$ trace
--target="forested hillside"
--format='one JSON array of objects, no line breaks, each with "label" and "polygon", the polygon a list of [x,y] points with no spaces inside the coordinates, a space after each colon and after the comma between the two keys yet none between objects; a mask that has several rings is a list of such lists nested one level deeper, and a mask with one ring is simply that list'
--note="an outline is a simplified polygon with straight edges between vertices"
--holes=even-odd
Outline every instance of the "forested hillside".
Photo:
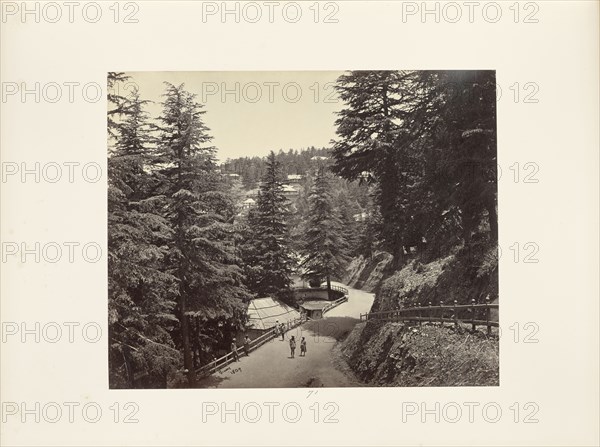
[{"label": "forested hillside", "polygon": [[[113,93],[108,96],[109,170],[108,198],[110,383],[113,388],[165,387],[174,382],[196,385],[195,370],[229,348],[234,333],[245,329],[247,303],[254,297],[273,296],[295,307],[292,281],[295,274],[315,285],[342,279],[352,265],[358,278],[377,271],[371,285],[378,293],[373,309],[389,309],[422,301],[497,299],[497,260],[495,74],[487,71],[443,72],[357,71],[339,77],[336,88],[344,106],[336,119],[337,137],[330,148],[284,149],[265,157],[250,156],[218,162],[210,131],[204,123],[205,108],[185,86],[165,83],[160,115],[148,116],[147,103],[137,92],[126,98]],[[109,73],[109,88],[128,79],[123,73]]]},{"label": "forested hillside", "polygon": [[[108,96],[109,168],[108,200],[110,383],[113,388],[162,387],[185,379],[191,387],[196,383],[195,370],[227,349],[235,333],[245,327],[247,302],[254,297],[272,296],[295,305],[291,288],[292,276],[297,274],[314,281],[341,277],[345,257],[358,253],[356,243],[361,233],[362,217],[371,207],[368,186],[346,181],[329,173],[330,160],[327,149],[292,150],[264,157],[247,157],[218,164],[210,133],[203,120],[204,108],[184,86],[165,83],[161,115],[151,116],[146,112],[147,102],[136,92],[126,98],[113,93]],[[324,229],[329,229],[328,221],[337,223],[336,232],[312,233],[313,242],[306,242],[307,218],[318,211],[313,205],[318,202],[327,206],[327,214],[314,215]],[[329,237],[343,242],[342,249],[324,258],[316,255],[314,244],[327,243]],[[109,73],[109,92],[119,91],[113,85],[129,80],[124,73]],[[256,206],[245,210],[242,203],[250,190],[256,195]],[[290,172],[297,174],[291,200],[287,176]],[[313,262],[303,268],[300,261],[313,253]],[[314,182],[320,182],[325,186],[315,193]]]},{"label": "forested hillside", "polygon": [[[386,311],[415,306],[498,302],[497,216],[495,82],[494,72],[354,72],[339,78],[338,89],[347,106],[338,117],[338,139],[333,146],[334,172],[349,180],[366,177],[372,187],[376,213],[370,223],[376,236],[373,246],[379,251],[374,258],[361,256],[351,264],[347,278],[356,286],[364,285],[377,292],[371,311]],[[466,337],[459,332],[430,326],[412,330],[394,323],[357,325],[342,347],[344,358],[357,375],[367,382],[379,385],[416,386],[499,385],[498,340],[481,337]]]},{"label": "forested hillside", "polygon": [[[275,158],[281,165],[283,175],[297,174],[301,175],[313,171],[326,159],[330,158],[330,150],[326,148],[318,148],[311,147],[304,149],[290,149],[286,151],[279,149],[275,154]],[[247,189],[252,189],[257,187],[266,171],[266,157],[249,156],[226,160],[220,165],[223,173],[239,175],[242,179],[243,187]]]}]

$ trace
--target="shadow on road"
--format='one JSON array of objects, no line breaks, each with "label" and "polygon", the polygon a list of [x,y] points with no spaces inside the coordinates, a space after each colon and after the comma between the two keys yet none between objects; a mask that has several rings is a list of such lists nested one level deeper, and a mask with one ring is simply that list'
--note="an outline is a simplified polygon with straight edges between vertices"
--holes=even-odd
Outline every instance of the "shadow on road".
[{"label": "shadow on road", "polygon": [[348,317],[328,317],[318,320],[310,320],[303,325],[303,329],[309,332],[314,336],[330,337],[335,339],[337,341],[343,340],[360,320]]}]

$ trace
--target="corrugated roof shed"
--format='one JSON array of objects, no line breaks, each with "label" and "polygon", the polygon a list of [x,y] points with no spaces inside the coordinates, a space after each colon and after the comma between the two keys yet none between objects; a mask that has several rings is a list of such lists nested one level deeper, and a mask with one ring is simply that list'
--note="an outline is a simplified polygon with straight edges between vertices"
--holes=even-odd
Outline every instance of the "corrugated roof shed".
[{"label": "corrugated roof shed", "polygon": [[279,301],[269,297],[264,298],[259,298],[252,300],[249,304],[248,310],[249,326],[255,329],[260,329],[262,330],[269,329],[275,326],[276,322],[283,323],[299,318],[300,314],[297,310]]}]

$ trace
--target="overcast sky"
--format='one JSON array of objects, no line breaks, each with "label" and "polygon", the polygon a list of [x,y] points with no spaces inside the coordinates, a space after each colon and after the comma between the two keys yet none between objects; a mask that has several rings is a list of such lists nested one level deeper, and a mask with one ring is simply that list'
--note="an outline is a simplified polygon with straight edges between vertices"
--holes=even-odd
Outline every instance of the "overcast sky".
[{"label": "overcast sky", "polygon": [[[331,139],[335,137],[335,113],[342,105],[331,86],[342,72],[304,72],[128,72],[140,92],[140,98],[155,101],[146,108],[154,118],[161,113],[161,96],[164,92],[163,80],[178,85],[183,82],[187,91],[197,94],[197,101],[205,105],[204,119],[209,128],[220,160],[243,156],[266,155],[270,150],[306,148],[310,146],[321,147],[328,146]],[[128,85],[124,85],[122,94],[126,96]]]}]

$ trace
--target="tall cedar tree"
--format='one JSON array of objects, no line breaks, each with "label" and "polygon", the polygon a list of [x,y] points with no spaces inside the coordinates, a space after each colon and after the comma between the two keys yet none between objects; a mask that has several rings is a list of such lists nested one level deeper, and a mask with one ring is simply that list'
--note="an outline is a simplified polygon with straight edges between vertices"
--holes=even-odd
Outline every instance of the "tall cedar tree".
[{"label": "tall cedar tree", "polygon": [[[107,128],[110,139],[116,138],[119,133],[120,127],[120,122],[124,115],[129,114],[129,108],[133,103],[120,93],[124,91],[123,84],[130,82],[130,77],[121,72],[108,72],[107,77],[107,99],[108,103],[107,120]],[[133,94],[136,95],[138,94],[137,90],[134,90]]]},{"label": "tall cedar tree", "polygon": [[[446,201],[442,204],[445,209],[452,207],[459,208],[463,241],[468,243],[472,235],[477,232],[482,221],[487,221],[492,243],[497,243],[497,153],[496,130],[496,88],[495,71],[447,71],[420,73],[419,79],[420,87],[429,93],[419,106],[420,116],[429,115],[428,129],[424,129],[433,153],[428,154],[427,159],[433,161],[436,168],[434,175],[426,180],[435,181],[435,187],[448,188],[451,194],[442,196]],[[435,114],[440,118],[430,119]]]},{"label": "tall cedar tree", "polygon": [[205,326],[210,323],[218,327],[227,326],[232,332],[243,324],[245,316],[244,300],[248,298],[248,293],[242,282],[243,278],[234,258],[232,227],[228,222],[233,215],[234,206],[221,177],[216,171],[214,155],[216,149],[207,145],[211,139],[202,118],[203,112],[194,95],[184,90],[183,84],[178,86],[166,83],[166,90],[160,122],[160,135],[158,140],[159,168],[156,174],[159,179],[160,189],[165,198],[165,215],[174,231],[173,237],[170,243],[169,272],[178,278],[179,286],[178,310],[180,322],[180,339],[183,350],[184,364],[190,387],[195,386],[195,365],[203,359],[194,359],[194,355],[202,356],[201,342],[214,342],[215,335],[207,336]]},{"label": "tall cedar tree", "polygon": [[479,231],[482,223],[487,224],[491,244],[497,243],[496,178],[495,75],[492,71],[408,72],[352,72],[339,78],[337,88],[346,105],[337,121],[339,141],[334,143],[335,171],[347,179],[358,178],[364,171],[376,186],[376,197],[381,219],[380,237],[386,249],[401,259],[410,246],[420,247],[424,240],[432,247],[452,246],[460,243],[469,244],[473,234]]},{"label": "tall cedar tree", "polygon": [[378,185],[376,197],[382,218],[382,228],[381,237],[386,247],[398,260],[402,259],[406,235],[404,228],[409,218],[402,206],[402,192],[405,188],[405,173],[401,166],[403,161],[402,152],[398,151],[394,144],[401,130],[400,126],[407,112],[398,105],[412,97],[411,89],[403,88],[403,74],[395,71],[357,71],[341,76],[338,80],[336,88],[341,98],[348,106],[339,113],[336,121],[338,140],[334,142],[333,155],[336,161],[333,171],[350,180],[362,178]]},{"label": "tall cedar tree", "polygon": [[241,249],[242,259],[246,267],[248,285],[252,292],[260,296],[274,295],[283,297],[290,287],[293,270],[293,261],[290,248],[290,240],[287,222],[289,214],[288,207],[289,203],[284,193],[283,184],[283,178],[280,163],[276,161],[275,155],[272,151],[267,158],[266,172],[262,180],[258,196],[256,209],[252,210],[248,217],[247,240]]},{"label": "tall cedar tree", "polygon": [[[170,332],[177,321],[173,313],[176,299],[176,278],[162,270],[165,255],[164,242],[170,238],[168,224],[156,211],[156,197],[149,195],[149,177],[144,168],[148,161],[148,150],[150,138],[147,116],[143,109],[144,102],[140,100],[137,92],[133,92],[131,99],[108,97],[110,110],[120,110],[119,114],[109,114],[109,120],[113,119],[112,129],[115,143],[108,159],[108,252],[109,384],[111,388],[166,387],[168,375],[174,372],[181,361],[181,355],[172,342]],[[108,79],[126,80],[125,75],[113,72]]]},{"label": "tall cedar tree", "polygon": [[341,276],[344,268],[348,261],[348,247],[344,236],[344,227],[341,216],[335,206],[332,192],[330,176],[323,167],[318,171],[313,190],[310,195],[310,208],[304,235],[303,254],[304,258],[300,266],[304,269],[302,276],[312,282],[326,279],[328,292],[331,299],[331,276]]}]

